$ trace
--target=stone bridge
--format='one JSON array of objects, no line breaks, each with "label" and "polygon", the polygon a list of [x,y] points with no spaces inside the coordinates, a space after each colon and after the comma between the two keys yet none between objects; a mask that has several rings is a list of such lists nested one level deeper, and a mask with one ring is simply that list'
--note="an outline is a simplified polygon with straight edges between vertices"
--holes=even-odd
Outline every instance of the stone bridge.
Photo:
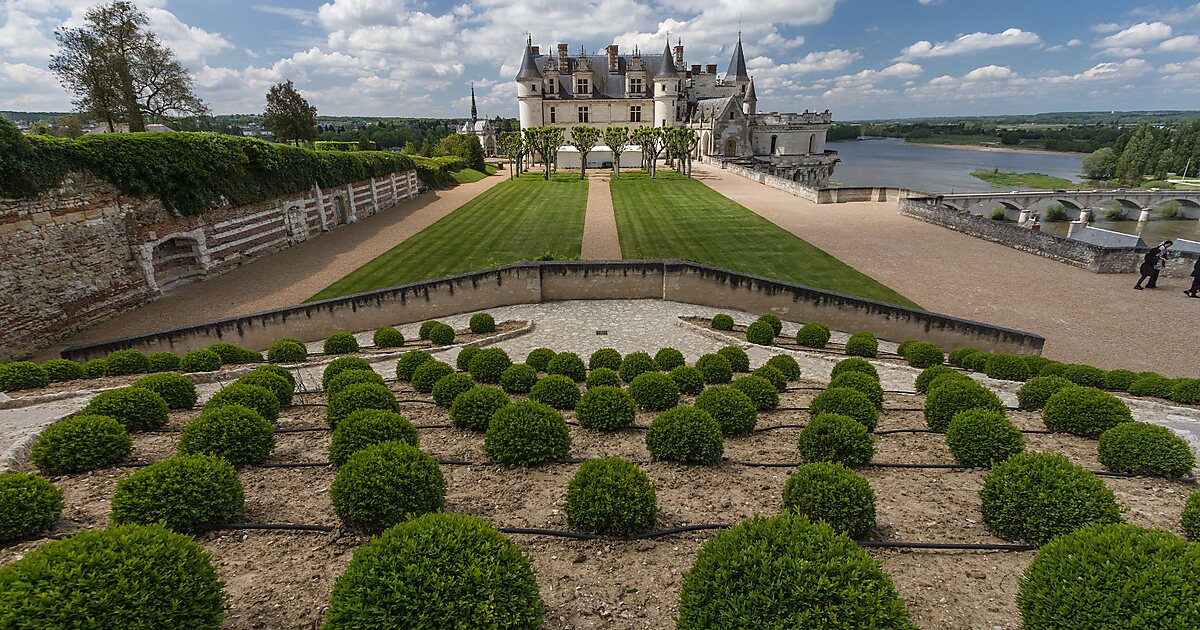
[{"label": "stone bridge", "polygon": [[1121,189],[1099,190],[1077,190],[996,192],[978,193],[934,194],[935,198],[942,204],[961,211],[969,211],[977,207],[982,208],[1000,206],[1009,214],[1019,215],[1018,222],[1024,223],[1035,205],[1048,201],[1060,204],[1073,219],[1088,221],[1097,206],[1114,202],[1130,213],[1131,219],[1136,211],[1139,221],[1146,221],[1165,204],[1178,202],[1178,216],[1193,219],[1200,219],[1200,190],[1129,190]]}]

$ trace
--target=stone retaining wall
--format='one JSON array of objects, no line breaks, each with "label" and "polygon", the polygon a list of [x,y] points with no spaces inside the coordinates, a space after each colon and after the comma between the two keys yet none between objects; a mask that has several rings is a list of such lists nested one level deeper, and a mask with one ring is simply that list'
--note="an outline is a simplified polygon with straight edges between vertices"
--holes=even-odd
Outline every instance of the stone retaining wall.
[{"label": "stone retaining wall", "polygon": [[709,165],[727,170],[738,175],[818,204],[861,202],[889,202],[912,196],[927,196],[923,192],[891,187],[862,187],[816,188],[707,155],[703,160]]},{"label": "stone retaining wall", "polygon": [[151,334],[73,348],[63,351],[65,357],[81,361],[104,356],[116,349],[132,347],[148,352],[167,351],[181,353],[224,340],[256,350],[266,349],[278,338],[293,337],[308,341],[320,340],[337,331],[359,331],[511,305],[586,299],[658,299],[763,313],[771,312],[794,322],[820,321],[837,330],[870,332],[886,340],[923,339],[949,350],[967,346],[989,351],[1036,355],[1043,349],[1044,337],[994,326],[678,260],[627,260],[623,261],[553,261],[524,263],[306,304]]}]

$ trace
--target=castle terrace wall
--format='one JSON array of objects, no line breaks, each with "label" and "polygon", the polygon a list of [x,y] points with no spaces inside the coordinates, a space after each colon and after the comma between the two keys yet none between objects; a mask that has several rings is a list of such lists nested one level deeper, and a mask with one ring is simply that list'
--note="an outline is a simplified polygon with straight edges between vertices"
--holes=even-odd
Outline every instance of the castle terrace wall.
[{"label": "castle terrace wall", "polygon": [[738,175],[818,204],[829,204],[859,202],[894,202],[907,197],[922,197],[928,194],[919,191],[892,187],[859,187],[819,188],[793,181],[715,157],[705,156],[705,163],[731,172]]},{"label": "castle terrace wall", "polygon": [[839,330],[871,332],[886,340],[926,339],[948,350],[971,346],[988,351],[1030,354],[1040,353],[1045,340],[1038,335],[754,276],[685,261],[673,260],[625,260],[621,261],[562,261],[530,262],[316,302],[140,336],[75,347],[64,351],[62,356],[81,361],[105,356],[111,351],[123,348],[181,353],[224,341],[263,351],[279,338],[294,337],[307,341],[320,340],[337,331],[358,331],[511,305],[586,299],[658,299],[755,312],[774,312],[784,319],[800,322],[819,321]]},{"label": "castle terrace wall", "polygon": [[166,290],[215,275],[394,206],[418,194],[417,171],[405,171],[335,187],[318,188],[242,206],[216,208],[201,215],[174,217],[157,198],[125,196],[109,183],[82,172],[68,175],[57,188],[34,199],[0,199],[0,334],[0,362],[49,345],[97,321],[148,302]]}]

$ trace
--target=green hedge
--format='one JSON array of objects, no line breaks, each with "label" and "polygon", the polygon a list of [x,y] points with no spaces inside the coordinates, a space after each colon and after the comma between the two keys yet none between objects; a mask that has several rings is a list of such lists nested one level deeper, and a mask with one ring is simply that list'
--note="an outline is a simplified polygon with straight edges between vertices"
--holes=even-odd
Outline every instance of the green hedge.
[{"label": "green hedge", "polygon": [[30,460],[45,474],[69,474],[106,467],[123,461],[131,452],[132,444],[125,427],[112,417],[92,415],[76,415],[50,425],[35,440],[30,451]]},{"label": "green hedge", "polygon": [[[14,472],[0,475],[0,542],[31,536],[49,528],[60,516],[63,506],[63,493],[49,481],[37,475],[19,472]],[[0,611],[0,622],[4,621],[3,615]]]},{"label": "green hedge", "polygon": [[197,454],[193,455],[180,455],[154,463],[119,481],[111,501],[111,521],[116,524],[145,524],[160,523],[172,530],[184,533],[193,533],[210,526],[237,520],[244,514],[244,490],[234,467],[223,459],[209,455]]},{"label": "green hedge", "polygon": [[1197,461],[1187,442],[1165,427],[1139,422],[1123,422],[1109,429],[1099,436],[1098,457],[1101,463],[1111,471],[1141,475],[1149,474],[1170,477],[1178,477],[1190,475]]}]

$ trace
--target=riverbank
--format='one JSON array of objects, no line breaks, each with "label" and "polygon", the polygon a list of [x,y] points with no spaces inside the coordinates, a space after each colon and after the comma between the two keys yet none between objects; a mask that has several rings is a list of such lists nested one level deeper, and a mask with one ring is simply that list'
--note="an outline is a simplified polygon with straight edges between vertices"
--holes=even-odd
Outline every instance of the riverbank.
[{"label": "riverbank", "polygon": [[982,152],[1028,154],[1041,155],[1055,155],[1083,158],[1087,153],[1059,151],[1040,149],[1000,146],[928,143],[904,139],[905,144],[909,144],[958,150]]}]

